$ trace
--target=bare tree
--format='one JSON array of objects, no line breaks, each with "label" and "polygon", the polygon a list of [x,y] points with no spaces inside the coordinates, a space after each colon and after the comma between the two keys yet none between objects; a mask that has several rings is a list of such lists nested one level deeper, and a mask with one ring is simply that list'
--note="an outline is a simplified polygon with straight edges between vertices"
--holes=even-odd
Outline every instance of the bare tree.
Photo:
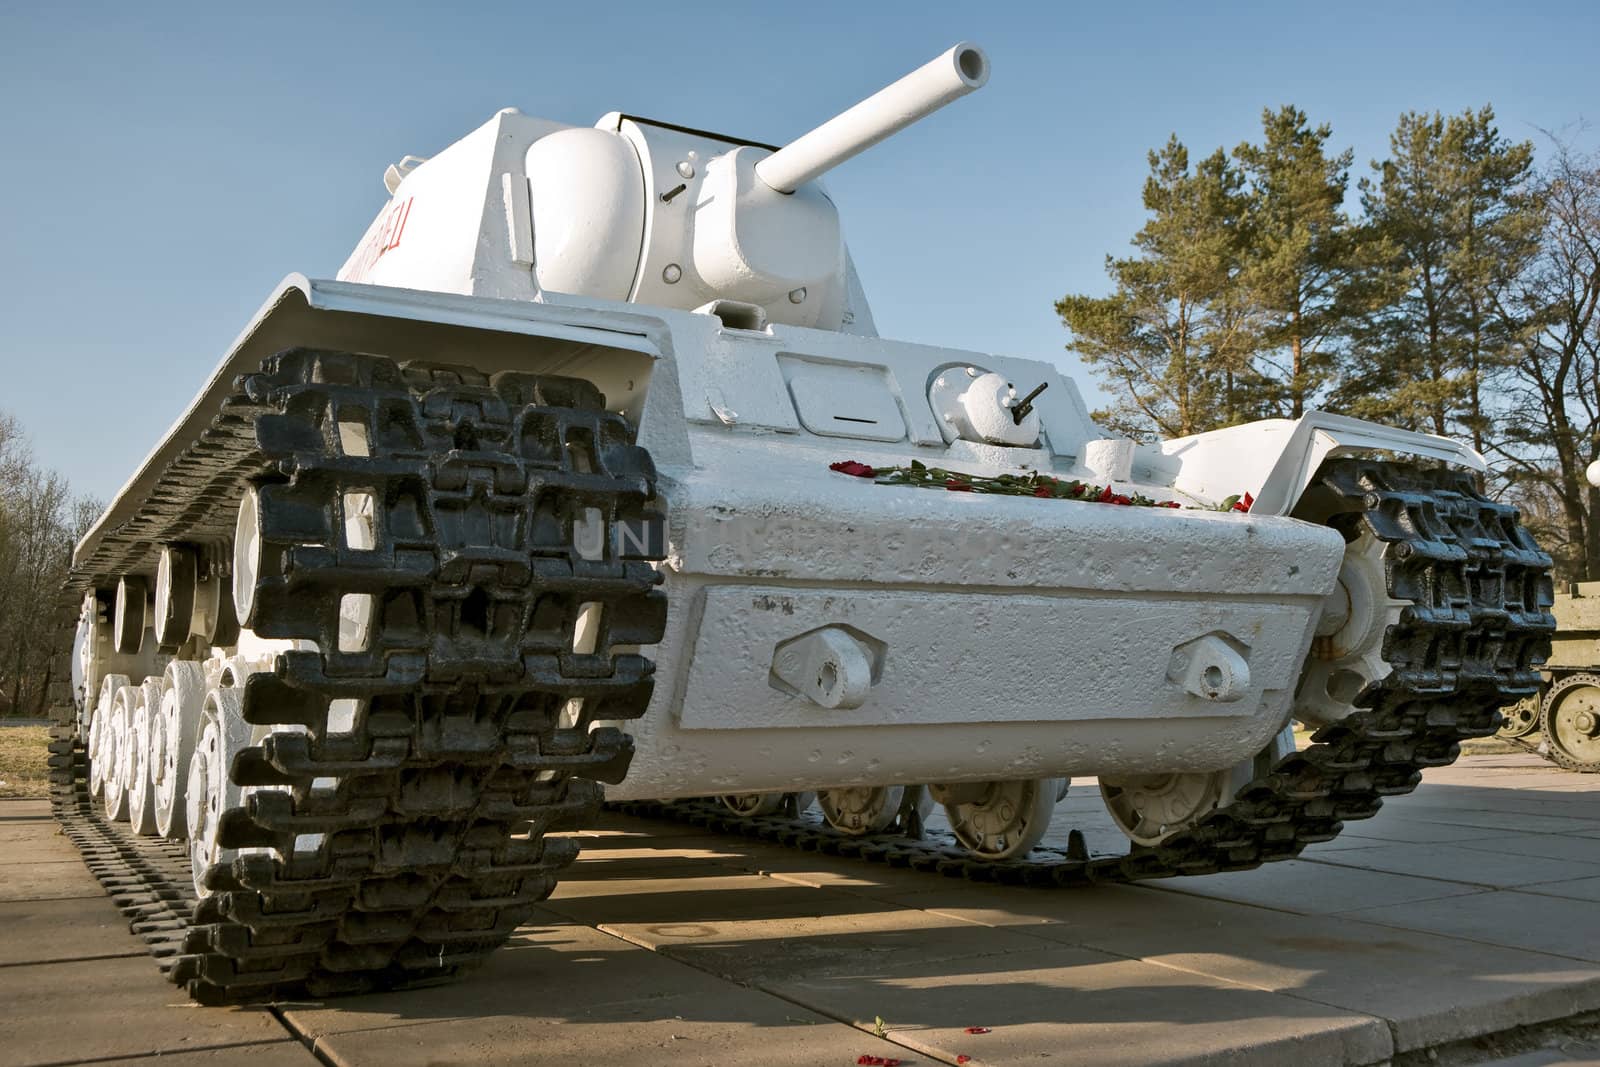
[{"label": "bare tree", "polygon": [[0,685],[14,713],[43,714],[52,677],[51,657],[61,636],[40,620],[50,618],[66,576],[71,545],[94,502],[73,500],[66,480],[60,474],[38,467],[17,419],[0,411]]},{"label": "bare tree", "polygon": [[1540,175],[1537,191],[1547,219],[1537,255],[1500,308],[1504,320],[1522,325],[1517,355],[1502,375],[1505,400],[1500,439],[1488,448],[1503,461],[1512,492],[1535,514],[1546,513],[1540,540],[1555,555],[1559,571],[1568,578],[1600,579],[1600,490],[1586,483],[1585,469],[1600,457],[1600,158],[1578,155],[1568,145],[1552,135],[1553,156]]}]

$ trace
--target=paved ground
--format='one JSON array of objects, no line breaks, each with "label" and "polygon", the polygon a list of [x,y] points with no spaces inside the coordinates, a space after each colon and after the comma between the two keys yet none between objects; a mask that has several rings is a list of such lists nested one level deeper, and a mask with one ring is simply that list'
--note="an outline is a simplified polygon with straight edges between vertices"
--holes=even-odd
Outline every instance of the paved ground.
[{"label": "paved ground", "polygon": [[[570,879],[494,961],[467,981],[433,990],[259,1009],[198,1009],[163,982],[37,800],[0,800],[0,1064],[141,1062],[365,1067],[457,1063],[848,1065],[870,1055],[916,1064],[1153,1064],[1158,1063],[1363,1064],[1422,1057],[1434,1046],[1445,1063],[1487,1059],[1521,1067],[1600,1061],[1600,1027],[1580,1023],[1517,1040],[1460,1041],[1600,1009],[1600,776],[1569,776],[1525,755],[1472,756],[1300,860],[1239,874],[1137,887],[1063,892],[980,887],[620,819],[594,834]],[[1075,786],[1057,820],[1098,820],[1093,791]]]}]

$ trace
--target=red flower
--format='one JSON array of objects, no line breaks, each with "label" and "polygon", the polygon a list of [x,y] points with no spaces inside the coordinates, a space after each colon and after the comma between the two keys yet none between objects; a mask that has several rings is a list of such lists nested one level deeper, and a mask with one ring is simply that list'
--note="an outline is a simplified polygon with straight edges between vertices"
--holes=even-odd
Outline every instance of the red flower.
[{"label": "red flower", "polygon": [[1113,503],[1115,495],[1110,485],[1107,485],[1095,499],[1101,503]]},{"label": "red flower", "polygon": [[1156,504],[1155,507],[1177,509],[1183,507],[1178,501],[1164,501]]},{"label": "red flower", "polygon": [[858,1057],[856,1063],[862,1067],[900,1067],[902,1061],[897,1058],[889,1058],[865,1054]]},{"label": "red flower", "polygon": [[972,1057],[964,1054],[958,1054],[956,1058],[957,1065],[969,1063]]},{"label": "red flower", "polygon": [[1034,487],[1032,495],[1038,498],[1052,498],[1054,495],[1054,487],[1048,484],[1040,484]]},{"label": "red flower", "polygon": [[966,1027],[964,1031],[966,1034],[975,1035],[987,1034],[991,1032],[991,1028],[979,1026]]},{"label": "red flower", "polygon": [[873,467],[856,461],[843,461],[830,464],[829,470],[860,478],[875,478],[876,472]]},{"label": "red flower", "polygon": [[1252,495],[1247,491],[1238,502],[1234,503],[1232,510],[1242,512],[1249,512],[1254,502]]},{"label": "red flower", "polygon": [[952,477],[946,481],[945,488],[950,491],[967,492],[973,492],[973,487],[971,483]]}]

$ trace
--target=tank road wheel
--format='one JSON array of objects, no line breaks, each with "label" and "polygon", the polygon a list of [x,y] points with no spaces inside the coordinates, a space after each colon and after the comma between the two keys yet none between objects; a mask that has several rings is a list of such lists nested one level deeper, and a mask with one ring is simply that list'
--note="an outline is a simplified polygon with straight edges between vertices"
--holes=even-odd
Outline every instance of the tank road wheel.
[{"label": "tank road wheel", "polygon": [[100,735],[99,750],[103,766],[103,794],[105,815],[110,821],[126,820],[128,813],[128,787],[130,780],[130,736],[133,712],[138,699],[138,689],[131,685],[122,685],[113,694],[109,716]]},{"label": "tank road wheel", "polygon": [[205,695],[197,739],[188,767],[185,786],[184,820],[188,830],[188,850],[196,895],[203,900],[212,893],[208,872],[231,863],[236,851],[223,847],[222,826],[225,813],[243,806],[243,790],[231,778],[229,769],[235,755],[248,744],[250,731],[242,716],[242,688],[217,688]]},{"label": "tank road wheel", "polygon": [[112,750],[106,741],[112,730],[113,706],[116,694],[131,683],[127,675],[111,674],[101,678],[99,696],[92,710],[86,748],[89,762],[87,779],[91,797],[101,800],[113,766]]},{"label": "tank road wheel", "polygon": [[1569,770],[1585,773],[1600,772],[1600,675],[1581,671],[1562,678],[1551,685],[1544,698],[1541,723],[1550,758],[1559,765]]},{"label": "tank road wheel", "polygon": [[1384,543],[1364,526],[1358,537],[1348,542],[1335,589],[1327,598],[1296,693],[1293,715],[1313,727],[1340,721],[1354,710],[1356,697],[1368,686],[1379,682],[1389,675],[1391,666],[1383,657],[1383,639],[1390,625],[1399,621],[1401,610],[1410,603],[1389,596],[1384,561]]},{"label": "tank road wheel", "polygon": [[1501,709],[1502,723],[1498,732],[1499,736],[1510,738],[1524,737],[1540,728],[1541,702],[1537,695],[1530,695],[1514,704]]},{"label": "tank road wheel", "polygon": [[947,786],[930,786],[929,791],[935,801],[942,802],[953,832],[960,843],[975,858],[992,861],[1007,860],[1024,856],[1035,847],[1047,831],[1055,805],[1064,797],[1069,781],[1065,779],[1022,779]]},{"label": "tank road wheel", "polygon": [[748,793],[722,795],[717,798],[729,811],[738,816],[750,818],[774,815],[782,811],[786,797],[785,793]]},{"label": "tank road wheel", "polygon": [[130,824],[135,833],[145,836],[154,836],[157,832],[154,791],[151,784],[152,774],[151,746],[152,720],[160,717],[162,686],[158,679],[148,678],[139,686],[131,715],[127,740],[127,763],[129,770],[127,789],[127,804]]},{"label": "tank road wheel", "polygon": [[1103,800],[1114,821],[1134,843],[1145,846],[1157,845],[1171,835],[1196,824],[1220,805],[1233,772],[1225,769],[1219,772],[1154,774],[1100,779],[1100,789]]},{"label": "tank road wheel", "polygon": [[202,667],[193,661],[175,660],[169,664],[162,678],[160,703],[150,718],[150,773],[155,813],[156,833],[167,838],[183,838],[186,826],[185,803],[187,777],[201,722],[205,697],[205,682]]},{"label": "tank road wheel", "polygon": [[1226,770],[1215,772],[1161,774],[1099,779],[1102,799],[1117,825],[1136,844],[1153,847],[1180,831],[1196,826],[1213,812],[1226,807],[1254,782],[1267,777],[1282,760],[1296,751],[1293,725],[1286,725],[1259,754]]},{"label": "tank road wheel", "polygon": [[900,811],[905,795],[905,787],[897,786],[878,787],[862,786],[817,791],[816,800],[828,825],[844,834],[860,836],[884,832],[893,824]]}]

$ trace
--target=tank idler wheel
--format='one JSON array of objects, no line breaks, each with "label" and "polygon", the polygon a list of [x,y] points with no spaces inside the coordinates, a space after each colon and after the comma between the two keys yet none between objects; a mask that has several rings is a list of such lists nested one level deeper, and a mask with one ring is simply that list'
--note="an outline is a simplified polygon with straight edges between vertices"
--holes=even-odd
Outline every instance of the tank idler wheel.
[{"label": "tank idler wheel", "polygon": [[1600,773],[1600,674],[1579,672],[1560,679],[1552,684],[1545,694],[1541,717],[1541,725],[1551,759],[1562,767],[1582,773]]},{"label": "tank idler wheel", "polygon": [[1399,620],[1401,610],[1411,602],[1390,597],[1384,563],[1386,546],[1369,531],[1365,531],[1347,544],[1336,587],[1324,602],[1309,657],[1303,668],[1294,699],[1293,717],[1314,727],[1340,721],[1355,710],[1356,699],[1363,690],[1387,677],[1392,667],[1383,657],[1383,639],[1390,625]]},{"label": "tank idler wheel", "polygon": [[87,779],[91,798],[101,799],[113,765],[112,747],[108,745],[107,739],[111,733],[112,711],[114,699],[118,691],[132,683],[126,675],[111,674],[102,677],[98,698],[91,713],[86,748],[89,763]]},{"label": "tank idler wheel", "polygon": [[151,736],[153,720],[159,719],[163,687],[159,679],[148,678],[137,688],[126,741],[128,771],[127,800],[129,822],[135,834],[154,837],[157,833],[154,791],[152,785]]},{"label": "tank idler wheel", "polygon": [[1516,738],[1527,736],[1540,728],[1541,703],[1538,695],[1530,695],[1514,704],[1501,709],[1502,723],[1498,733],[1501,737]]},{"label": "tank idler wheel", "polygon": [[816,800],[828,825],[845,834],[859,836],[880,833],[892,826],[900,813],[905,793],[905,787],[897,786],[872,787],[862,786],[817,791]]},{"label": "tank idler wheel", "polygon": [[1137,845],[1154,846],[1176,833],[1195,824],[1217,808],[1230,784],[1232,770],[1203,772],[1152,774],[1100,779],[1101,797],[1117,826]]},{"label": "tank idler wheel", "polygon": [[126,655],[137,655],[141,649],[146,628],[147,590],[145,578],[135,575],[123,575],[118,583],[113,612],[113,646],[116,652]]},{"label": "tank idler wheel", "polygon": [[150,717],[150,772],[157,834],[163,837],[180,840],[185,834],[185,790],[189,765],[197,740],[205,697],[205,679],[201,665],[191,661],[173,660],[167,667],[162,678],[160,702]]},{"label": "tank idler wheel", "polygon": [[717,798],[730,812],[741,817],[752,818],[778,814],[783,809],[786,793],[746,793],[721,795]]},{"label": "tank idler wheel", "polygon": [[103,795],[105,816],[111,821],[124,820],[128,814],[128,788],[131,770],[130,750],[132,718],[138,699],[139,690],[131,685],[122,685],[113,695],[108,719],[101,732],[99,748],[103,765]]},{"label": "tank idler wheel", "polygon": [[156,639],[161,650],[169,654],[175,652],[190,636],[198,583],[198,558],[194,550],[182,545],[166,545],[161,549],[155,584],[153,626]]},{"label": "tank idler wheel", "polygon": [[991,861],[1006,860],[1024,856],[1038,844],[1048,829],[1055,805],[1065,795],[1069,779],[1022,779],[933,786],[928,789],[934,799],[942,802],[953,832],[962,846],[975,858]]}]

